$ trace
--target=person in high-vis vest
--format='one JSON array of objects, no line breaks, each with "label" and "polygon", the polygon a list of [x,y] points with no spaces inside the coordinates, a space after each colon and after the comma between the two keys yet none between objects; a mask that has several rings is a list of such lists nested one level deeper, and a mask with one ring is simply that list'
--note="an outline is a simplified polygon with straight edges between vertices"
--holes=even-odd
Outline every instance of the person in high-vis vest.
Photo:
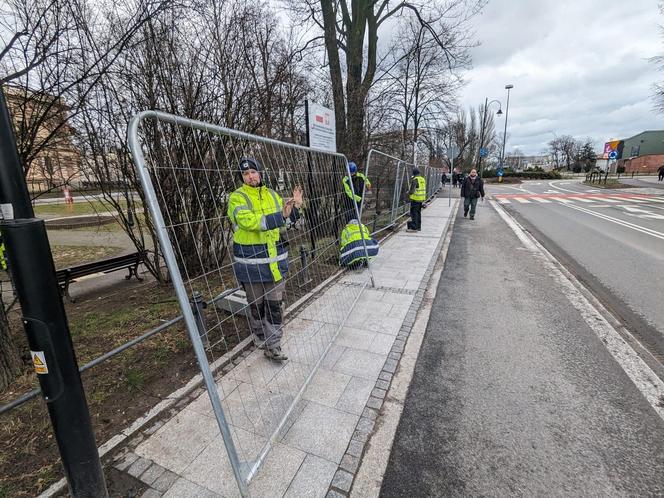
[{"label": "person in high-vis vest", "polygon": [[0,270],[8,271],[8,266],[5,254],[6,249],[3,238],[1,232],[0,235]]},{"label": "person in high-vis vest", "polygon": [[426,198],[426,180],[421,176],[418,168],[414,167],[412,171],[413,175],[411,181],[409,194],[410,200],[410,215],[411,219],[407,225],[407,230],[413,232],[421,230],[421,212],[422,206]]},{"label": "person in high-vis vest", "polygon": [[365,225],[359,223],[356,219],[351,219],[342,231],[340,239],[340,265],[352,268],[357,268],[361,266],[367,266],[367,261],[372,259],[378,254],[379,246],[378,242],[372,238],[369,231]]},{"label": "person in high-vis vest", "polygon": [[265,356],[281,362],[288,359],[281,349],[282,327],[283,318],[282,305],[284,289],[284,280],[288,271],[288,251],[281,239],[280,228],[286,225],[288,218],[294,221],[303,202],[303,192],[301,186],[296,186],[293,190],[292,198],[284,202],[278,194],[263,183],[261,164],[254,158],[242,158],[238,166],[244,184],[230,195],[227,213],[234,227],[233,246],[233,269],[236,277],[245,290],[250,311],[248,320],[255,344],[264,351]]},{"label": "person in high-vis vest", "polygon": [[[345,174],[342,180],[345,195],[346,213],[346,219],[349,221],[357,217],[353,200],[357,201],[358,211],[361,210],[364,190],[371,190],[371,184],[366,175],[358,171],[357,165],[353,162],[348,162],[348,168],[351,174],[351,180]],[[351,186],[351,181],[352,179],[352,189]]]}]

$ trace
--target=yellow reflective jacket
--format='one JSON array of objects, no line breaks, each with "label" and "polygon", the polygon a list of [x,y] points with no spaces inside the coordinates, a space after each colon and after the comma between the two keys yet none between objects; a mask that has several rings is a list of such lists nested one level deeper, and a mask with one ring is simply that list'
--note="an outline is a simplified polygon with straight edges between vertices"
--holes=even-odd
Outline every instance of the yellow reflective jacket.
[{"label": "yellow reflective jacket", "polygon": [[277,282],[283,279],[288,270],[288,251],[281,241],[279,228],[285,225],[286,221],[282,214],[283,206],[283,200],[275,191],[265,186],[255,187],[244,184],[230,195],[227,214],[233,225],[234,233],[233,256],[234,254],[233,268],[237,279],[241,282]]},{"label": "yellow reflective jacket", "polygon": [[426,199],[426,180],[421,175],[417,175],[412,178],[413,180],[417,181],[417,186],[414,193],[410,195],[410,200],[417,202],[424,202]]},{"label": "yellow reflective jacket", "polygon": [[[349,199],[353,200],[353,191],[351,188],[348,176],[347,175],[343,177],[342,183],[343,181],[344,190]],[[371,187],[371,184],[367,177],[363,173],[357,172],[355,176],[362,180],[363,188],[367,187]],[[356,188],[354,198],[358,202],[362,201],[362,191],[358,191]]]}]

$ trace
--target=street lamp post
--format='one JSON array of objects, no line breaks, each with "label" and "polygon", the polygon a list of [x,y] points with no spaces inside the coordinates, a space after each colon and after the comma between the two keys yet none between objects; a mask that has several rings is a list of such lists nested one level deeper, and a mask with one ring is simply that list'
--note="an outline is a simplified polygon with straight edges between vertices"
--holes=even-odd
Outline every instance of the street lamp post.
[{"label": "street lamp post", "polygon": [[480,133],[480,140],[478,156],[478,168],[480,176],[481,178],[482,174],[482,152],[484,141],[484,136],[486,124],[487,115],[488,107],[494,103],[498,103],[499,109],[496,114],[498,115],[502,115],[502,106],[501,102],[495,99],[489,102],[487,97],[485,100],[485,105],[483,110],[483,114]]},{"label": "street lamp post", "polygon": [[505,120],[503,140],[502,151],[501,156],[500,167],[504,167],[505,150],[506,138],[507,125],[508,119],[509,103],[510,91],[513,87],[512,83],[505,86],[507,90],[507,103],[506,107]]}]

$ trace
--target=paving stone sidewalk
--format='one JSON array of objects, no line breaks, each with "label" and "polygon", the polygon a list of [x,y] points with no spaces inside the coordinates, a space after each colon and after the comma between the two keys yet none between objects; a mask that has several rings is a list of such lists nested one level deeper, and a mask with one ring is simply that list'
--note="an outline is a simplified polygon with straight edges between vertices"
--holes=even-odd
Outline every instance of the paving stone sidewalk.
[{"label": "paving stone sidewalk", "polygon": [[[409,233],[402,229],[381,245],[380,254],[371,265],[376,287],[361,290],[368,277],[367,271],[345,275],[310,306],[287,325],[284,346],[291,358],[284,365],[275,365],[262,358],[259,351],[247,352],[233,372],[217,379],[223,406],[229,413],[244,414],[229,421],[240,451],[249,452],[248,462],[255,457],[280,421],[266,414],[275,403],[287,406],[295,399],[297,383],[306,376],[306,366],[310,364],[302,346],[333,337],[343,319],[338,312],[338,300],[349,294],[347,289],[357,289],[357,301],[290,417],[278,433],[278,438],[249,487],[252,497],[302,497],[345,496],[349,492],[367,441],[380,417],[380,410],[422,299],[425,287],[449,224],[452,210],[447,199],[438,198],[422,212],[422,232]],[[149,486],[143,497],[237,497],[239,493],[206,391],[194,398],[179,403],[169,420],[161,420],[132,439],[124,450],[115,456],[114,468],[140,480]],[[250,392],[242,392],[249,385],[255,397],[252,404]]]}]

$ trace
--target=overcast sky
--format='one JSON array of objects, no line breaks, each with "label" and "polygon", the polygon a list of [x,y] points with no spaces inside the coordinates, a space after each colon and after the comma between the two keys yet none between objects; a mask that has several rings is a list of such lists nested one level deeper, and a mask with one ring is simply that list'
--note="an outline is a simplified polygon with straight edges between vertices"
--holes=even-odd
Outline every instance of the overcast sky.
[{"label": "overcast sky", "polygon": [[[505,84],[514,84],[510,97],[506,153],[517,147],[527,155],[543,152],[554,135],[569,134],[580,139],[591,137],[598,151],[609,138],[627,138],[644,130],[664,128],[664,116],[653,112],[652,85],[664,77],[647,58],[664,53],[659,24],[664,24],[655,0],[489,0],[489,4],[474,22],[477,38],[482,44],[472,50],[474,68],[466,74],[467,86],[462,90],[461,101],[464,106],[478,106],[486,98],[501,100],[505,112],[506,95]],[[496,125],[502,134],[504,115],[496,118]]]}]

